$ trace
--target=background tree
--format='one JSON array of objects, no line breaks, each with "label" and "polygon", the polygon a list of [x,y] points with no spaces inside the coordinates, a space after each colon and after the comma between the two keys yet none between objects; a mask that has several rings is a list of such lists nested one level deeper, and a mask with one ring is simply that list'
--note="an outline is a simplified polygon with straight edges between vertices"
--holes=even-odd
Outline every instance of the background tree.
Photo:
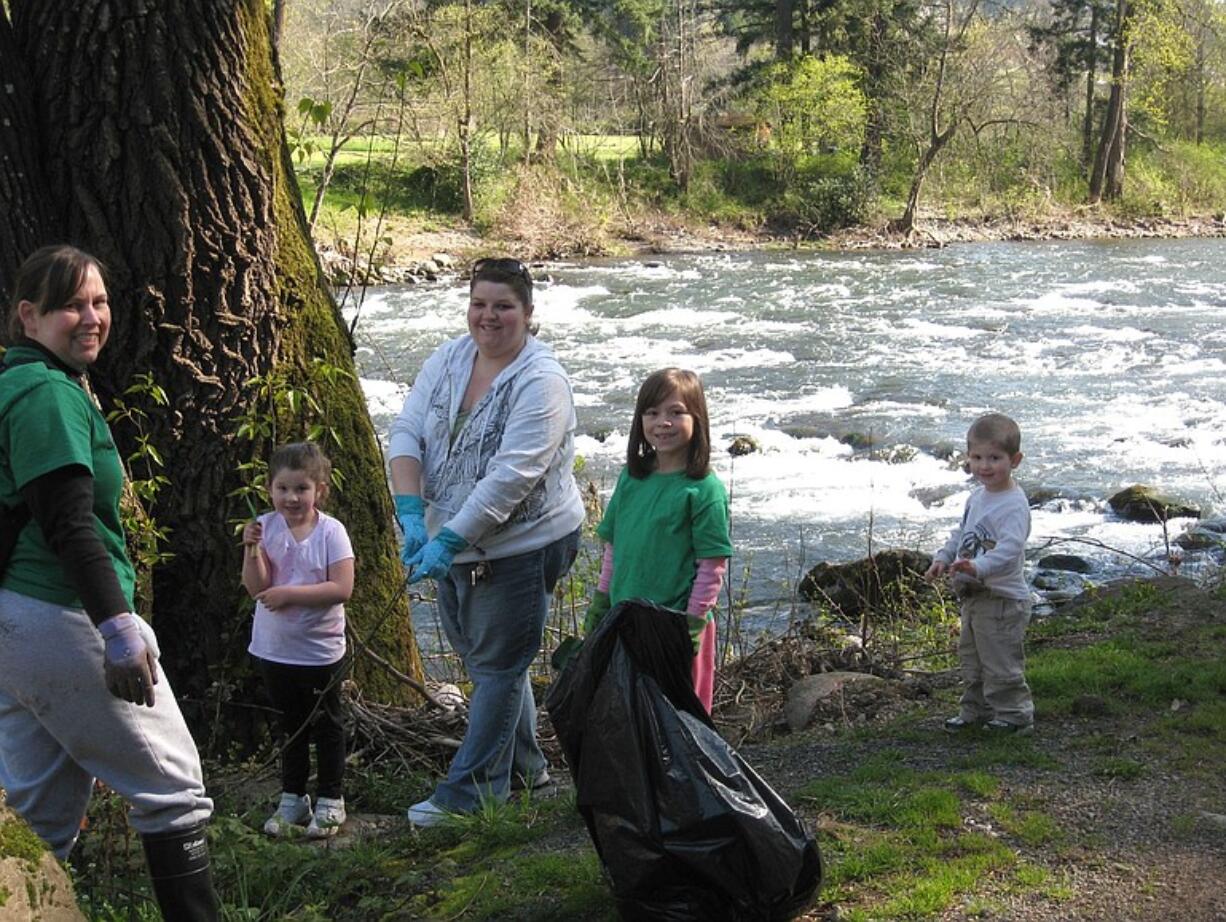
[{"label": "background tree", "polygon": [[1090,175],[1089,188],[1089,201],[1094,204],[1102,200],[1114,200],[1122,197],[1125,165],[1125,153],[1128,124],[1127,102],[1131,70],[1134,0],[1116,0],[1113,25],[1111,85],[1099,141]]},{"label": "background tree", "polygon": [[[24,86],[29,104],[0,135],[0,237],[23,246],[0,249],[0,288],[33,243],[70,240],[96,253],[109,267],[114,317],[111,342],[94,377],[104,405],[146,372],[171,398],[164,413],[151,407],[144,432],[163,460],[169,481],[151,511],[167,534],[171,557],[152,573],[153,609],[166,663],[197,727],[206,717],[222,742],[241,712],[221,707],[242,680],[249,614],[238,585],[240,551],[231,522],[251,514],[234,492],[244,490],[242,468],[277,443],[305,436],[303,402],[314,402],[326,446],[343,478],[333,509],[349,528],[358,558],[357,592],[348,608],[354,633],[413,678],[422,676],[406,606],[382,458],[353,368],[350,342],[312,251],[285,139],[280,81],[271,50],[266,0],[174,0],[136,7],[122,0],[12,0],[0,22],[0,85]],[[359,658],[359,680],[371,695],[398,696],[404,687]],[[116,427],[122,453],[131,451],[134,434]],[[33,151],[42,172],[19,169]],[[243,438],[235,431],[244,421],[254,425]]]},{"label": "background tree", "polygon": [[1046,47],[1053,51],[1048,63],[1056,90],[1062,96],[1068,93],[1078,78],[1084,78],[1084,96],[1081,157],[1087,173],[1093,161],[1096,87],[1099,65],[1110,59],[1110,48],[1104,40],[1109,39],[1110,5],[1103,0],[1051,0],[1050,19],[1047,23],[1028,28],[1035,49]]}]

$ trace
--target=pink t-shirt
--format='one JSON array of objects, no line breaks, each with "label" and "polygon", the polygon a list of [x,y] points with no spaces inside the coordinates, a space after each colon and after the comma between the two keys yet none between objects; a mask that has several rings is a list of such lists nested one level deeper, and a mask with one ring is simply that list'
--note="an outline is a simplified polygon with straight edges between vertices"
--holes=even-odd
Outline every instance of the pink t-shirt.
[{"label": "pink t-shirt", "polygon": [[[333,664],[342,658],[346,650],[344,605],[340,604],[327,607],[294,606],[272,611],[257,601],[249,652],[259,658],[283,664],[313,666]],[[281,514],[272,511],[259,518],[263,530],[261,544],[270,564],[270,586],[312,585],[327,581],[328,564],[354,557],[349,537],[343,525],[337,520],[320,511],[315,528],[303,541],[296,540]]]}]

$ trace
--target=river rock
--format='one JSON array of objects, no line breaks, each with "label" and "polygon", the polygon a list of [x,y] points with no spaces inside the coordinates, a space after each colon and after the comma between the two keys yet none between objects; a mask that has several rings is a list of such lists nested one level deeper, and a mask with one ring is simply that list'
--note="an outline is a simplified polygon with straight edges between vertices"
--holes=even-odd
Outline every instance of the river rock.
[{"label": "river rock", "polygon": [[[865,696],[875,697],[885,690],[888,684],[885,679],[868,673],[848,672],[832,672],[802,677],[789,688],[784,708],[784,715],[790,729],[794,732],[804,729],[810,722],[821,704],[832,696],[839,695],[839,709],[855,710],[855,702],[862,701]],[[847,704],[850,697],[852,705]]]},{"label": "river rock", "polygon": [[1080,573],[1061,570],[1039,570],[1032,579],[1031,586],[1040,592],[1047,601],[1055,603],[1072,600],[1096,584]]},{"label": "river rock", "polygon": [[1092,572],[1093,566],[1089,561],[1076,555],[1068,554],[1050,554],[1039,559],[1037,566],[1038,570],[1063,571],[1085,574]]},{"label": "river rock", "polygon": [[24,822],[5,805],[0,802],[0,919],[23,920],[39,920],[43,922],[85,922],[85,917],[78,909],[72,885],[63,867]]},{"label": "river rock", "polygon": [[866,433],[853,431],[844,433],[838,436],[838,441],[853,448],[853,450],[860,451],[872,448],[876,443],[876,438],[870,433]]},{"label": "river rock", "polygon": [[816,439],[829,437],[830,433],[815,426],[803,425],[790,425],[781,427],[780,431],[795,439]]},{"label": "river rock", "polygon": [[440,252],[432,254],[431,259],[438,268],[444,270],[451,270],[455,268],[456,264],[455,257],[447,253]]},{"label": "river rock", "polygon": [[918,488],[910,492],[910,496],[917,499],[926,509],[965,489],[963,485],[951,485],[947,484],[926,488]]},{"label": "river rock", "polygon": [[889,549],[867,558],[843,564],[818,563],[804,576],[798,586],[798,593],[815,605],[830,607],[848,618],[857,618],[866,609],[898,608],[901,612],[913,608],[915,599],[929,598],[934,591],[921,577],[933,561],[929,555],[906,549]]},{"label": "river rock", "polygon": [[743,435],[737,435],[730,443],[728,449],[729,454],[735,457],[739,457],[760,451],[760,446],[756,439],[751,436]]},{"label": "river rock", "polygon": [[1226,544],[1226,519],[1216,518],[1201,521],[1175,538],[1175,543],[1185,550],[1194,551],[1221,548]]},{"label": "river rock", "polygon": [[909,444],[898,444],[873,454],[876,459],[892,465],[909,463],[919,455],[919,449]]},{"label": "river rock", "polygon": [[1163,522],[1173,518],[1191,517],[1199,518],[1201,514],[1200,509],[1175,498],[1159,493],[1155,488],[1139,484],[1134,484],[1110,497],[1108,502],[1113,511],[1122,518],[1131,521],[1147,523]]}]

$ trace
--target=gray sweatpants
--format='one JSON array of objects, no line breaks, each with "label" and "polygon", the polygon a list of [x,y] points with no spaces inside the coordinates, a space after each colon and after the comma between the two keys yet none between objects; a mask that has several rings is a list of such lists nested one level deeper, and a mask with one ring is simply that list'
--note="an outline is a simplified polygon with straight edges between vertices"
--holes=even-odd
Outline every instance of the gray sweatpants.
[{"label": "gray sweatpants", "polygon": [[965,597],[961,603],[961,623],[958,652],[965,689],[960,702],[960,716],[971,722],[993,718],[1019,725],[1033,724],[1034,712],[1032,696],[1024,675],[1024,634],[1030,619],[1029,601],[1009,599],[985,592]]},{"label": "gray sweatpants", "polygon": [[[0,589],[0,781],[9,804],[61,859],[67,855],[77,839],[95,778],[99,779],[129,802],[131,824],[141,835],[188,828],[209,819],[213,802],[206,797],[198,753],[167,679],[159,667],[153,708],[116,699],[106,688],[103,671],[104,641],[83,610],[66,608]],[[151,627],[141,621],[142,633],[155,652],[158,646]]]}]

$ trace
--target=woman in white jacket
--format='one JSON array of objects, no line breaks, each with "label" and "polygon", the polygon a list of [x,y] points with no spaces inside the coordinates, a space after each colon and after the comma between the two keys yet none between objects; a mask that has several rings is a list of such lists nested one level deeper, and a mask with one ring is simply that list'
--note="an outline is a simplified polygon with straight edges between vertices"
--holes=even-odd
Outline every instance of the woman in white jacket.
[{"label": "woman in white jacket", "polygon": [[539,648],[553,588],[574,560],[584,508],[573,476],[575,413],[569,380],[550,349],[536,339],[532,323],[532,281],[528,269],[516,259],[484,259],[474,264],[467,315],[469,334],[443,344],[423,365],[391,433],[390,468],[397,513],[404,535],[402,555],[411,583],[427,576],[436,579],[439,616],[451,645],[461,657],[473,683],[467,732],[445,778],[430,798],[408,809],[409,820],[418,826],[433,826],[449,814],[474,812],[483,799],[506,801],[514,778],[533,788],[549,782],[546,761],[536,741],[536,711],[527,671]]}]

